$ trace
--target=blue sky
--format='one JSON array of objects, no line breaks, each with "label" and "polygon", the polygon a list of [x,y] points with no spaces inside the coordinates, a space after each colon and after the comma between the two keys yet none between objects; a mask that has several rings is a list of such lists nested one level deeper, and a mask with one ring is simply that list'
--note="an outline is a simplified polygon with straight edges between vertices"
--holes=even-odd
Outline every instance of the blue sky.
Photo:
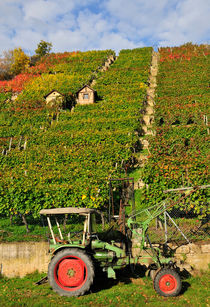
[{"label": "blue sky", "polygon": [[118,52],[120,49],[141,47],[146,46],[154,46],[154,47],[179,45],[188,42],[199,43],[210,43],[210,0],[0,0],[0,55],[5,50],[21,47],[28,53],[33,54],[40,40],[45,40],[53,44],[53,52],[60,52],[78,50],[82,51],[96,49],[113,49]]}]

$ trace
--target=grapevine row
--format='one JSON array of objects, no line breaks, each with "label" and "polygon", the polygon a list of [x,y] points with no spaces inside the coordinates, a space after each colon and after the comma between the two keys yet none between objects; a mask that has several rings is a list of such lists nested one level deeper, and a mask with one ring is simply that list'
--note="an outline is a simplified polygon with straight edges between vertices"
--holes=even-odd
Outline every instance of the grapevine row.
[{"label": "grapevine row", "polygon": [[[144,181],[149,185],[149,189],[145,190],[144,197],[144,202],[151,204],[164,198],[163,190],[183,186],[194,186],[208,184],[208,155],[209,149],[208,145],[209,135],[209,130],[205,119],[209,118],[209,100],[210,96],[209,85],[209,78],[210,56],[208,47],[203,45],[199,46],[187,44],[180,47],[160,49],[160,58],[159,71],[157,79],[157,94],[155,108],[155,121],[156,137],[151,137],[150,142],[150,152],[149,159],[144,171]],[[188,211],[193,210],[201,216],[207,213],[207,190],[198,191],[186,200],[185,207]]]}]

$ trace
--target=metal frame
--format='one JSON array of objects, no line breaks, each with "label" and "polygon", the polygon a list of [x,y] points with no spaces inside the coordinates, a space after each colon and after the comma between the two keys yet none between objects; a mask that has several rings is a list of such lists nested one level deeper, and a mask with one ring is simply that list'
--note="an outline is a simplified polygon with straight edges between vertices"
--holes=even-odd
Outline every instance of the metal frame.
[{"label": "metal frame", "polygon": [[119,216],[115,214],[114,205],[113,191],[112,182],[128,182],[130,185],[130,181],[132,185],[132,214],[135,214],[135,205],[134,188],[134,178],[130,177],[132,178],[127,177],[129,178],[120,178],[114,179],[116,178],[110,178],[109,181],[109,215],[109,222],[111,221],[111,217],[115,217]]},{"label": "metal frame", "polygon": [[102,227],[104,227],[104,214],[98,210],[86,208],[78,208],[71,207],[67,208],[62,208],[44,209],[40,211],[40,214],[45,215],[46,215],[48,224],[52,238],[54,244],[56,245],[56,241],[54,232],[52,226],[51,222],[50,217],[55,216],[55,220],[56,224],[59,234],[60,238],[62,241],[64,240],[60,225],[56,216],[56,215],[63,214],[77,214],[85,216],[83,231],[82,241],[82,245],[85,245],[86,239],[88,239],[88,235],[90,235],[91,229],[91,214],[96,213],[100,215],[101,217]]}]

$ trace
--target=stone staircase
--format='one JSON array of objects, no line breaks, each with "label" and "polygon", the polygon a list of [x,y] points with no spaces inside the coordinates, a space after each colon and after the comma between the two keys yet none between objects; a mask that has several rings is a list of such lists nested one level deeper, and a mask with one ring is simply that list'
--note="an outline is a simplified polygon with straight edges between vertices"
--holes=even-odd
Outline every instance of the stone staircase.
[{"label": "stone staircase", "polygon": [[[138,156],[138,167],[142,167],[143,168],[146,163],[147,163],[149,151],[149,140],[148,142],[147,136],[155,136],[155,132],[153,128],[154,116],[155,94],[155,90],[157,86],[156,79],[156,78],[158,71],[158,62],[159,56],[157,52],[153,51],[149,78],[149,86],[147,90],[147,98],[146,102],[143,116],[142,121],[142,136],[140,140],[142,147],[142,151]],[[134,188],[136,189],[140,189],[144,187],[145,185],[141,178],[136,182],[135,183]]]},{"label": "stone staircase", "polygon": [[158,53],[154,52],[153,51],[152,57],[152,61],[150,70],[149,83],[150,84],[147,90],[147,98],[145,110],[145,114],[143,116],[143,124],[142,128],[144,132],[145,135],[154,135],[154,131],[152,129],[152,124],[154,120],[154,114],[155,94],[155,90],[157,85],[156,81],[156,77],[158,72]]},{"label": "stone staircase", "polygon": [[107,59],[102,67],[95,71],[96,72],[92,75],[94,75],[92,80],[89,81],[89,83],[90,87],[94,87],[94,86],[97,82],[97,74],[100,70],[100,72],[104,72],[108,70],[111,65],[115,62],[116,58],[114,55],[110,55]]}]

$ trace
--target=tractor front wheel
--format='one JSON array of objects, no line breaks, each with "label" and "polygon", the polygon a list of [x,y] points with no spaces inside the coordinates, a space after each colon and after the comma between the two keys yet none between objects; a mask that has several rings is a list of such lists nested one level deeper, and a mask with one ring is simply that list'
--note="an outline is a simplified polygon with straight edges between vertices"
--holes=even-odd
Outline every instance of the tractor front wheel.
[{"label": "tractor front wheel", "polygon": [[181,280],[179,275],[175,270],[171,269],[161,269],[156,275],[154,279],[154,288],[158,294],[162,295],[160,296],[170,297],[179,295],[182,285]]},{"label": "tractor front wheel", "polygon": [[82,295],[89,290],[93,282],[94,276],[94,267],[92,261],[88,255],[82,250],[75,248],[65,248],[56,254],[52,259],[49,265],[48,270],[48,279],[51,286],[55,292],[62,296],[78,296]]}]

